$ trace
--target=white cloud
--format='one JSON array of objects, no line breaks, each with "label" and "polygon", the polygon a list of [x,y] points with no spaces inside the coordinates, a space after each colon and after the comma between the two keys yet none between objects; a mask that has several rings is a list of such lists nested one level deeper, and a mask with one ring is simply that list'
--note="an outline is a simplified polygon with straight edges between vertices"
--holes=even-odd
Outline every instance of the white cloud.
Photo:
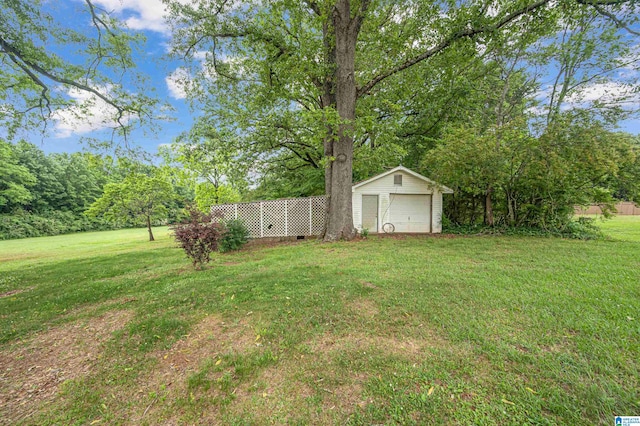
[{"label": "white cloud", "polygon": [[202,61],[208,59],[210,55],[209,52],[205,51],[196,51],[193,55],[194,58]]},{"label": "white cloud", "polygon": [[617,58],[618,61],[622,66],[618,72],[618,77],[622,79],[626,79],[631,80],[640,77],[640,44],[636,44],[630,48],[629,52],[624,56]]},{"label": "white cloud", "polygon": [[178,68],[165,78],[165,80],[170,96],[176,99],[185,99],[187,96],[187,91],[192,88],[193,82],[192,77],[188,70],[183,67]]},{"label": "white cloud", "polygon": [[582,106],[586,103],[598,102],[605,105],[614,105],[623,106],[631,102],[636,103],[640,100],[637,91],[635,93],[632,86],[616,81],[607,81],[609,82],[597,83],[586,86],[579,91],[567,97],[567,104],[570,106]]},{"label": "white cloud", "polygon": [[532,116],[536,117],[540,117],[545,115],[548,111],[546,107],[537,105],[527,108],[527,113]]},{"label": "white cloud", "polygon": [[161,0],[94,0],[94,3],[108,12],[123,16],[122,18],[128,27],[135,30],[149,30],[167,34],[170,30],[165,18],[166,7]]},{"label": "white cloud", "polygon": [[[65,138],[75,135],[80,135],[103,129],[113,129],[119,125],[116,121],[117,110],[94,94],[74,88],[67,90],[67,95],[71,97],[77,104],[66,108],[59,109],[53,112],[52,117],[54,121],[54,134],[56,138]],[[100,87],[95,89],[102,94],[108,94],[112,87]],[[127,124],[130,120],[131,116],[126,116],[121,119],[122,124]]]}]

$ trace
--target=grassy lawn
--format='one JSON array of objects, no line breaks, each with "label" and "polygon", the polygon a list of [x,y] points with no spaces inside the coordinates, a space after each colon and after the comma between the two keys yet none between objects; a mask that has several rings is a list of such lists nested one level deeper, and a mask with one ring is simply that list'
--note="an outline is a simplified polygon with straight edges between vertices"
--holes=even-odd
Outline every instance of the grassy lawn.
[{"label": "grassy lawn", "polygon": [[252,246],[240,252],[215,256],[208,270],[195,271],[164,229],[157,229],[157,242],[148,243],[145,229],[83,234],[0,242],[0,424],[244,424],[535,424],[612,425],[614,415],[640,415],[640,219],[621,217],[602,225],[612,240],[588,242],[547,238],[499,237],[398,237],[330,244],[308,241],[270,246]]},{"label": "grassy lawn", "polygon": [[609,236],[613,239],[627,241],[640,242],[640,216],[618,216],[611,220],[598,221],[598,226]]}]

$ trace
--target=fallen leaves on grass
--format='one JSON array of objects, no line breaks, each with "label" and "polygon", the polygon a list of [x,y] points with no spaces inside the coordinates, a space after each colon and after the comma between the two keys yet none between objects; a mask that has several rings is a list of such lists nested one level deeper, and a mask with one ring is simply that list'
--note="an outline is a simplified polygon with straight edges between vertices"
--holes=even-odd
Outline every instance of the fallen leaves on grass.
[{"label": "fallen leaves on grass", "polygon": [[37,334],[31,339],[5,347],[0,353],[0,417],[14,424],[37,410],[41,404],[53,400],[59,391],[59,387],[63,382],[89,374],[102,353],[103,349],[102,344],[111,337],[113,332],[123,327],[131,318],[132,312],[119,310],[107,312],[91,319],[63,325]]}]

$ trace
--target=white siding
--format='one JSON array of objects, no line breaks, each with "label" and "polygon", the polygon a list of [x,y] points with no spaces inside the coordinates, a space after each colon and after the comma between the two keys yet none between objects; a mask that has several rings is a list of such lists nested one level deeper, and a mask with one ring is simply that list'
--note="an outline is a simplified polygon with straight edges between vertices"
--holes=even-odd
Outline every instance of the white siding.
[{"label": "white siding", "polygon": [[[355,190],[362,193],[369,194],[387,193],[390,194],[396,193],[403,194],[430,194],[434,191],[430,184],[405,172],[399,171],[382,177],[359,187]],[[399,174],[403,175],[403,181],[401,186],[397,185],[394,185],[394,175]]]},{"label": "white siding", "polygon": [[358,231],[362,231],[362,200],[360,192],[352,192],[352,211],[354,226]]},{"label": "white siding", "polygon": [[[362,195],[379,195],[378,204],[379,208],[378,215],[380,227],[387,222],[393,223],[393,203],[390,207],[390,197],[395,194],[433,195],[431,197],[430,215],[431,219],[427,227],[421,228],[421,230],[412,232],[428,232],[439,233],[442,229],[441,225],[442,209],[442,193],[432,184],[402,171],[397,171],[373,180],[354,189],[352,197],[354,226],[360,231],[362,230]],[[402,175],[402,185],[394,185],[394,177],[397,173]],[[403,231],[396,229],[396,233]]]},{"label": "white siding", "polygon": [[435,191],[432,196],[432,225],[431,232],[436,233],[442,233],[442,223],[443,201],[443,194],[439,191]]}]

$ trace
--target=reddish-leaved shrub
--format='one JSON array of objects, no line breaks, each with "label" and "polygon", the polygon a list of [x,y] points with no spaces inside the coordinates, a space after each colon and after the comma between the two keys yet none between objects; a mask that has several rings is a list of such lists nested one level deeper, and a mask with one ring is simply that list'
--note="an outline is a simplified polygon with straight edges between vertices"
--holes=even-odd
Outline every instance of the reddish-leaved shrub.
[{"label": "reddish-leaved shrub", "polygon": [[213,221],[212,215],[203,213],[194,207],[188,208],[189,218],[187,222],[175,225],[170,228],[173,232],[175,238],[187,255],[193,262],[194,268],[199,269],[206,263],[210,262],[210,254],[218,249],[218,245],[224,230],[223,225]]}]

